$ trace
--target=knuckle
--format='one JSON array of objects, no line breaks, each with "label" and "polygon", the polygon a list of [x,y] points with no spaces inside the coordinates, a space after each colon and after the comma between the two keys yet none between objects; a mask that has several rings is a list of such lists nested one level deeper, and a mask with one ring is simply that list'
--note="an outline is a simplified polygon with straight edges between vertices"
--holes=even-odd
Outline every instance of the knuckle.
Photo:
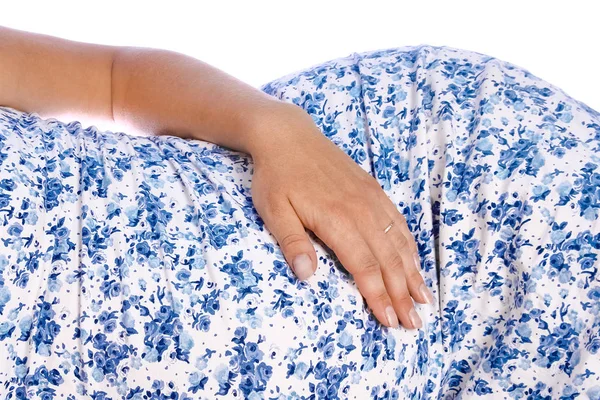
[{"label": "knuckle", "polygon": [[380,265],[378,261],[371,255],[364,257],[360,264],[360,270],[359,272],[364,275],[371,275],[379,272],[380,270]]},{"label": "knuckle", "polygon": [[282,238],[280,243],[281,247],[288,248],[286,247],[291,247],[297,244],[304,243],[306,239],[305,235],[297,233],[291,233],[286,235]]},{"label": "knuckle", "polygon": [[402,303],[409,302],[412,306],[412,299],[409,292],[406,288],[405,288],[395,293],[393,297],[396,303]]},{"label": "knuckle", "polygon": [[361,195],[349,195],[347,198],[347,204],[351,207],[353,215],[354,214],[362,215],[366,210],[372,209],[368,204],[367,200]]},{"label": "knuckle", "polygon": [[411,253],[417,253],[418,256],[418,248],[416,243],[415,240],[411,240],[412,238],[411,239],[407,239],[408,241],[408,242],[407,246]]},{"label": "knuckle", "polygon": [[415,252],[418,257],[419,255],[419,249],[416,241],[414,239],[411,243],[411,249],[414,254]]},{"label": "knuckle", "polygon": [[356,234],[356,227],[353,221],[349,218],[348,214],[342,213],[332,213],[328,218],[321,218],[317,220],[318,229],[322,236],[331,236],[330,241],[334,241],[342,244],[351,236]]},{"label": "knuckle", "polygon": [[376,204],[381,205],[381,199],[382,201],[381,195],[386,196],[382,189],[379,185],[378,183],[373,183],[371,187],[366,190],[363,190],[363,196],[364,196],[366,200],[368,200],[370,206],[372,209],[372,204]]},{"label": "knuckle", "polygon": [[398,234],[396,241],[397,246],[401,248],[402,249],[409,247],[409,242],[405,235],[403,234]]},{"label": "knuckle", "polygon": [[404,264],[401,256],[398,252],[394,251],[393,253],[387,261],[384,267],[389,270],[394,271],[399,271],[403,270],[404,266]]},{"label": "knuckle", "polygon": [[348,206],[346,202],[340,201],[334,201],[329,204],[328,209],[330,213],[335,220],[341,222],[346,222],[349,218]]},{"label": "knuckle", "polygon": [[410,282],[424,282],[422,275],[415,269],[411,269],[410,271],[407,271],[406,276],[406,280]]},{"label": "knuckle", "polygon": [[371,296],[372,301],[376,302],[377,303],[384,303],[390,300],[388,293],[384,290],[382,290],[375,293]]},{"label": "knuckle", "polygon": [[264,207],[267,213],[272,216],[275,217],[282,216],[284,213],[284,208],[282,203],[281,200],[270,196],[265,199]]}]

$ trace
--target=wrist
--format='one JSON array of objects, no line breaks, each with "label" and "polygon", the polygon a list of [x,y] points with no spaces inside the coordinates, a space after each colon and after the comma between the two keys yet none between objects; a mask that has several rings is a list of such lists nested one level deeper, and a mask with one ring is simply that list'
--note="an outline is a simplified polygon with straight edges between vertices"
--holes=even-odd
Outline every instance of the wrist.
[{"label": "wrist", "polygon": [[304,140],[311,135],[320,133],[311,116],[303,109],[295,104],[284,102],[274,98],[271,104],[267,105],[254,114],[248,124],[246,131],[246,137],[245,146],[248,152],[254,159],[261,158],[273,152],[281,151],[283,147],[293,146],[295,142]]}]

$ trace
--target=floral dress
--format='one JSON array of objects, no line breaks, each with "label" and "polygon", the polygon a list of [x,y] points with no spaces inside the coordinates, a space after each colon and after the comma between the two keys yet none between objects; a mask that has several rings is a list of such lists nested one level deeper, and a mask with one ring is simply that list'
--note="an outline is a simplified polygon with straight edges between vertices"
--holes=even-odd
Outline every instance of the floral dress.
[{"label": "floral dress", "polygon": [[316,274],[305,282],[297,280],[276,243],[253,206],[251,192],[253,165],[251,156],[207,142],[168,136],[142,137],[69,123],[0,106],[0,399],[471,399],[600,399],[600,114],[524,69],[484,54],[451,48],[422,45],[355,53],[284,76],[261,86],[261,91],[305,109],[325,136],[374,177],[405,216],[418,245],[425,282],[434,292],[435,304],[415,304],[424,324],[420,330],[394,329],[383,326],[373,317],[353,280],[327,245],[309,231],[319,259]]}]

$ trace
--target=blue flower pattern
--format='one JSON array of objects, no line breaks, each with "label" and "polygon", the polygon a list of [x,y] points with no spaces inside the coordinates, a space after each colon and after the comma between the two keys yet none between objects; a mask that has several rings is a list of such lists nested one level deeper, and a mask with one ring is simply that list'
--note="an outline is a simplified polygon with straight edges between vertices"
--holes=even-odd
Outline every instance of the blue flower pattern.
[{"label": "blue flower pattern", "polygon": [[352,279],[329,248],[309,231],[318,256],[318,270],[308,282],[298,281],[253,206],[251,194],[252,158],[248,155],[207,142],[170,136],[140,137],[57,120],[0,106],[0,394],[2,399],[294,399],[600,399],[600,114],[524,69],[483,54],[453,48],[421,45],[356,53],[301,70],[260,86],[261,91],[305,109],[325,136],[374,177],[403,214],[419,248],[423,277],[437,300],[431,305],[415,304],[425,323],[421,330],[389,329],[376,322]]}]

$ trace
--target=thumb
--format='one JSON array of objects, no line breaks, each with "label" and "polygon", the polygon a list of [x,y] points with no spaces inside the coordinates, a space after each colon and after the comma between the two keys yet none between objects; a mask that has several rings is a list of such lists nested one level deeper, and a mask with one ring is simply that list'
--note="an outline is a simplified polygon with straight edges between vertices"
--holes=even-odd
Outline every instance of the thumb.
[{"label": "thumb", "polygon": [[286,198],[283,200],[278,201],[276,205],[271,204],[268,208],[272,212],[267,212],[266,218],[263,219],[268,229],[275,237],[288,263],[298,279],[304,280],[312,276],[316,268],[316,252],[304,227],[289,200]]}]

